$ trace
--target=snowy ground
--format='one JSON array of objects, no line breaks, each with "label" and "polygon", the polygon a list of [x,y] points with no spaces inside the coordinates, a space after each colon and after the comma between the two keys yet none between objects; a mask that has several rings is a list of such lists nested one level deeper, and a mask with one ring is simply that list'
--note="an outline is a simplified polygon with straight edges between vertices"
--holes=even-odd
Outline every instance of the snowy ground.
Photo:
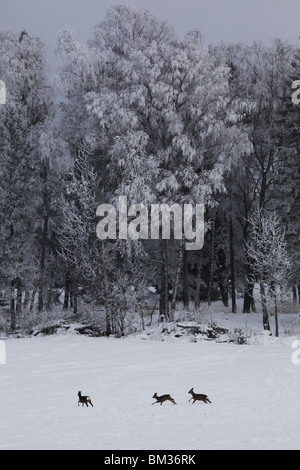
[{"label": "snowy ground", "polygon": [[[300,449],[300,366],[292,363],[292,343],[297,337],[268,338],[260,335],[250,346],[201,340],[194,342],[188,337],[162,339],[159,335],[155,338],[145,335],[131,336],[123,339],[109,338],[91,338],[70,333],[50,336],[6,340],[6,365],[0,365],[0,449],[80,449],[129,450],[246,449]],[[188,403],[190,396],[187,392],[192,386],[196,392],[208,394],[212,404]],[[177,407],[169,402],[152,406],[154,391],[159,394],[170,393],[177,402]],[[93,408],[77,407],[77,390],[90,395],[94,404]]]}]

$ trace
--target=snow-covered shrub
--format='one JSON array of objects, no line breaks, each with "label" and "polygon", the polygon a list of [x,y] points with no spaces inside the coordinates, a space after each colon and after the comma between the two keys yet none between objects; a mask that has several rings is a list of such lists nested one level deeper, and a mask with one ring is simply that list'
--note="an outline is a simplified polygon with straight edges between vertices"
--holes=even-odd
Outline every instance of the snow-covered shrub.
[{"label": "snow-covered shrub", "polygon": [[280,321],[281,330],[283,330],[283,334],[287,336],[299,335],[300,331],[300,318],[299,316],[294,314],[295,315],[290,314],[292,315],[282,315]]},{"label": "snow-covered shrub", "polygon": [[228,334],[229,337],[232,342],[242,345],[243,344],[247,344],[248,340],[249,339],[251,335],[250,330],[243,328],[234,328],[234,330],[229,331]]},{"label": "snow-covered shrub", "polygon": [[58,310],[46,311],[42,311],[42,312],[26,310],[22,311],[22,314],[16,317],[16,330],[18,334],[26,336],[34,333],[41,330],[47,331],[48,330],[51,335],[51,331],[55,332],[53,328],[57,326],[60,321],[64,321],[70,314],[69,312],[62,312],[59,308]]}]

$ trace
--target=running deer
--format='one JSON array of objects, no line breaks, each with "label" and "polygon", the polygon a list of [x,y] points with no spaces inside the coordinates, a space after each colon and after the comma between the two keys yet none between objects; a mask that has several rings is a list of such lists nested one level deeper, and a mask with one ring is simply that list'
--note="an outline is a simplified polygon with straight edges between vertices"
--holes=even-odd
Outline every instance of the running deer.
[{"label": "running deer", "polygon": [[157,396],[157,392],[156,394],[155,392],[152,398],[155,398],[157,401],[153,403],[152,404],[152,405],[156,403],[160,403],[161,406],[163,402],[167,401],[167,400],[172,402],[175,406],[177,404],[173,398],[172,398],[170,394],[166,394],[161,396]]},{"label": "running deer", "polygon": [[81,391],[79,391],[78,394],[79,399],[78,402],[78,407],[80,402],[81,404],[82,402],[82,406],[84,406],[84,403],[88,408],[88,402],[93,408],[93,405],[90,397],[88,396],[83,396],[81,395]]},{"label": "running deer", "polygon": [[193,399],[192,405],[193,404],[198,400],[199,401],[203,401],[205,403],[212,403],[209,399],[207,395],[203,394],[198,394],[194,393],[193,388],[191,388],[191,389],[188,393],[192,395],[192,396],[189,401],[191,401]]}]

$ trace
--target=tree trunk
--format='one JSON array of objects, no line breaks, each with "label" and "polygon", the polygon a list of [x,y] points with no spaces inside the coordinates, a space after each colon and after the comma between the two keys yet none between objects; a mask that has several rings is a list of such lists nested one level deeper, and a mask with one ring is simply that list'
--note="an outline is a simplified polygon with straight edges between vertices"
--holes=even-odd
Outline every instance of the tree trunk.
[{"label": "tree trunk", "polygon": [[236,296],[235,275],[235,260],[234,245],[233,224],[232,215],[230,215],[229,220],[229,232],[230,254],[230,268],[231,286],[232,312],[233,313],[237,313],[236,300]]},{"label": "tree trunk", "polygon": [[35,288],[32,292],[31,296],[30,305],[30,312],[32,312],[34,307],[34,303],[36,294],[36,290]]},{"label": "tree trunk", "polygon": [[[200,260],[201,259],[197,260],[197,267],[196,284],[195,303],[195,309],[198,310],[200,309],[201,293],[201,265]],[[199,257],[200,259],[200,254]]]},{"label": "tree trunk", "polygon": [[169,277],[168,273],[169,269],[168,262],[168,257],[167,240],[164,240],[164,271],[165,283],[164,281],[165,287],[165,312],[166,316],[169,320],[173,321],[173,315],[170,311],[169,306]]},{"label": "tree trunk", "polygon": [[161,294],[160,305],[160,318],[164,318],[166,320],[173,321],[173,315],[169,308],[169,290],[168,267],[168,259],[167,240],[163,238],[162,243],[162,256],[163,260],[162,271]]},{"label": "tree trunk", "polygon": [[184,307],[188,309],[189,307],[189,287],[188,268],[188,252],[185,250],[183,253],[183,301]]},{"label": "tree trunk", "polygon": [[104,291],[104,298],[106,317],[106,335],[108,336],[112,333],[111,326],[111,319],[110,304],[108,296],[108,291],[109,293],[108,287],[107,266],[106,249],[105,240],[102,240],[103,265],[103,269]]},{"label": "tree trunk", "polygon": [[73,314],[76,315],[78,311],[78,284],[77,279],[73,279],[71,286],[72,286],[72,290],[73,304]]},{"label": "tree trunk", "polygon": [[256,308],[253,294],[254,288],[254,284],[253,282],[248,280],[247,283],[246,290],[245,288],[244,296],[243,313],[252,313],[250,312],[256,313]]},{"label": "tree trunk", "polygon": [[229,303],[228,294],[228,282],[226,277],[226,279],[222,278],[221,272],[219,270],[219,277],[218,281],[219,289],[221,294],[221,298],[224,306],[227,307],[228,307]]},{"label": "tree trunk", "polygon": [[293,285],[292,288],[292,294],[293,300],[293,304],[296,305],[298,300],[297,297],[297,292],[296,285]]},{"label": "tree trunk", "polygon": [[270,330],[269,318],[267,306],[267,300],[265,292],[265,287],[263,283],[260,283],[260,290],[262,307],[263,317],[263,326],[264,330]]},{"label": "tree trunk", "polygon": [[279,330],[278,313],[278,303],[277,294],[275,290],[274,293],[274,307],[275,325],[275,336],[278,337],[279,337]]},{"label": "tree trunk", "polygon": [[44,305],[45,276],[45,266],[47,243],[48,234],[49,212],[49,205],[47,183],[47,177],[48,179],[47,170],[47,163],[44,163],[43,170],[43,227],[41,248],[40,267],[39,287],[38,306],[38,310],[40,313],[43,309]]},{"label": "tree trunk", "polygon": [[173,291],[172,297],[171,306],[172,311],[174,311],[176,307],[176,302],[179,284],[180,278],[180,274],[182,269],[183,253],[184,248],[183,243],[181,243],[179,248],[178,259],[177,269],[176,274]]},{"label": "tree trunk", "polygon": [[13,279],[11,282],[10,291],[11,295],[10,293],[10,326],[13,331],[16,327],[16,320],[15,301],[15,283]]},{"label": "tree trunk", "polygon": [[253,279],[252,266],[249,259],[246,248],[246,243],[244,237],[244,247],[246,259],[245,262],[247,281],[246,287],[244,293],[244,298],[243,313],[251,313],[251,311],[256,314],[256,308],[253,294],[254,288],[254,283]]},{"label": "tree trunk", "polygon": [[210,264],[209,282],[208,287],[208,305],[211,305],[212,297],[213,276],[214,272],[214,268],[215,250],[215,226],[216,214],[214,213],[212,224],[211,239],[211,243]]},{"label": "tree trunk", "polygon": [[69,271],[67,271],[65,278],[65,290],[64,295],[63,310],[67,310],[69,307],[70,292],[70,288],[71,280]]},{"label": "tree trunk", "polygon": [[22,311],[22,284],[20,278],[17,278],[15,282],[16,290],[17,290],[16,297],[16,313],[17,315],[21,313]]},{"label": "tree trunk", "polygon": [[23,309],[26,309],[29,303],[30,299],[30,291],[27,289],[25,289],[24,298],[23,305]]}]

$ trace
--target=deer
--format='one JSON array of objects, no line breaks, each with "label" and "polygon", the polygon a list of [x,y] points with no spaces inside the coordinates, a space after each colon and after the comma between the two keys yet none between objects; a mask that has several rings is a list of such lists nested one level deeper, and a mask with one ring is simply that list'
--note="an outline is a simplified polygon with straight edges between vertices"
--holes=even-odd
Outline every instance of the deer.
[{"label": "deer", "polygon": [[81,395],[81,391],[79,391],[78,394],[79,399],[78,402],[78,407],[80,402],[81,404],[82,402],[82,406],[86,405],[88,408],[88,402],[93,408],[93,405],[90,397],[88,396],[83,396]]},{"label": "deer", "polygon": [[157,401],[151,404],[161,403],[159,404],[162,405],[162,403],[166,401],[170,401],[175,405],[177,404],[173,398],[172,398],[170,394],[165,394],[161,396],[157,396],[157,393],[155,392],[152,398],[155,398]]},{"label": "deer", "polygon": [[212,403],[209,399],[207,395],[203,394],[198,394],[194,393],[193,388],[191,388],[191,389],[188,393],[192,395],[192,396],[189,401],[190,401],[193,399],[192,405],[193,404],[196,402],[194,401],[203,401],[205,403]]}]

